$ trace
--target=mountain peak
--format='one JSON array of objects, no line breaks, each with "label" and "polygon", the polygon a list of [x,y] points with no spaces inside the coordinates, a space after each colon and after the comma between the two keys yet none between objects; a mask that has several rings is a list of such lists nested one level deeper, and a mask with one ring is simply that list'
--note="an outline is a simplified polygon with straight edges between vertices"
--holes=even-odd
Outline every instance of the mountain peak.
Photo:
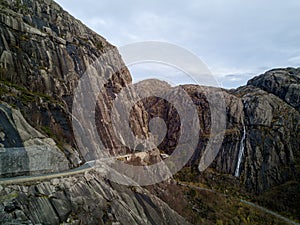
[{"label": "mountain peak", "polygon": [[282,68],[280,69],[274,69],[267,72],[248,81],[247,85],[250,85],[261,88],[265,91],[273,94],[277,96],[299,111],[300,111],[300,68]]}]

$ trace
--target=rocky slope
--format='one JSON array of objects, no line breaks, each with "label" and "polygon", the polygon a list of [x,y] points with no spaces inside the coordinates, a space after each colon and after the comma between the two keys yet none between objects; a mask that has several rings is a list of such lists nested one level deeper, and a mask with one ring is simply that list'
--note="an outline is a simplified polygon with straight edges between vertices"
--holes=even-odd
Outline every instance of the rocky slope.
[{"label": "rocky slope", "polygon": [[[299,80],[300,76],[299,69],[287,68],[289,69],[279,69],[270,71],[249,81],[247,86],[242,87],[235,90],[223,91],[223,95],[226,107],[226,128],[224,138],[218,154],[216,158],[210,167],[218,172],[237,176],[249,191],[257,192],[261,192],[292,179],[296,178],[299,171],[299,141],[300,131],[299,127],[300,115],[298,108],[299,106],[299,92],[297,91],[300,86]],[[211,122],[210,107],[205,91],[214,92],[218,90],[214,88],[205,88],[193,85],[185,85],[181,87],[189,94],[198,109],[198,115],[201,129],[198,146],[193,157],[190,161],[190,165],[196,169],[202,156],[210,137],[212,137],[211,130]],[[171,154],[177,145],[180,131],[180,118],[175,108],[160,98],[155,97],[142,100],[149,115],[148,119],[158,116],[165,119],[168,129],[168,133],[158,148],[170,154]],[[176,88],[173,88],[171,99],[175,99],[178,95],[176,93]]]},{"label": "rocky slope", "polygon": [[0,104],[0,133],[1,137],[0,142],[0,177],[10,177],[18,175],[30,175],[43,173],[58,172],[68,170],[68,161],[65,156],[60,150],[51,138],[47,138],[28,124],[23,117],[21,113],[5,104]]},{"label": "rocky slope", "polygon": [[[1,6],[1,34],[0,51],[2,100],[20,109],[31,125],[54,138],[57,142],[62,143],[60,147],[67,157],[71,165],[75,166],[85,159],[91,160],[98,154],[94,152],[85,153],[76,149],[72,130],[70,113],[73,94],[78,81],[87,68],[95,67],[100,77],[112,75],[96,108],[96,120],[99,135],[102,141],[112,154],[129,151],[116,136],[111,125],[110,110],[113,100],[122,88],[131,82],[131,78],[118,53],[105,39],[93,32],[60,8],[57,4],[51,1],[7,1],[3,0]],[[238,174],[249,189],[260,192],[293,177],[294,172],[293,168],[298,159],[298,143],[299,99],[299,69],[290,69],[271,70],[265,74],[251,80],[248,85],[239,89],[223,92],[226,105],[227,117],[225,137],[219,153],[212,166],[219,172],[230,174]],[[157,115],[165,119],[168,127],[168,133],[159,148],[169,154],[173,151],[177,144],[180,124],[176,110],[161,99],[153,98],[148,98],[136,106],[131,119],[132,126],[134,133],[140,136],[147,136],[148,126],[147,118],[151,118]],[[192,85],[182,86],[191,97],[198,110],[201,127],[200,138],[196,152],[190,163],[197,164],[209,139],[211,127],[209,105],[202,88]],[[244,154],[239,164],[238,161],[241,145],[245,145]],[[91,64],[100,58],[105,61],[97,67]],[[245,134],[245,141],[240,142]],[[174,89],[174,99],[176,94]],[[237,163],[239,167],[237,173]]]},{"label": "rocky slope", "polygon": [[248,81],[248,85],[251,85],[262,89],[267,92],[275,95],[299,111],[300,109],[300,87],[299,83],[300,76],[299,78],[300,68],[288,68],[286,69],[277,69],[271,70],[262,75],[256,77]]},{"label": "rocky slope", "polygon": [[[66,153],[71,164],[75,167],[79,162],[75,148],[75,142],[71,124],[71,111],[74,92],[79,80],[88,69],[95,68],[97,76],[108,79],[107,84],[102,91],[102,100],[97,103],[97,121],[98,131],[104,144],[112,153],[116,154],[115,149],[126,151],[115,136],[109,120],[111,115],[107,112],[115,96],[122,88],[131,82],[131,77],[115,47],[110,44],[103,38],[85,26],[66,12],[53,1],[40,0],[38,1],[30,0],[18,1],[2,0],[0,7],[0,77],[3,92],[6,92],[0,96],[2,100],[22,110],[25,118],[37,129],[47,131],[58,141],[70,145],[63,148]],[[96,154],[91,151],[89,156],[83,155],[84,153],[78,152],[82,160],[93,158]],[[137,124],[136,133],[145,133]],[[136,118],[136,123],[143,124],[142,118]],[[91,66],[101,56],[102,62]],[[136,106],[137,113],[142,111],[142,106]]]},{"label": "rocky slope", "polygon": [[[244,122],[246,133],[244,143],[244,159],[240,169],[242,180],[248,189],[260,192],[269,189],[269,188],[293,179],[298,179],[299,169],[299,143],[300,130],[299,123],[300,119],[299,106],[299,92],[295,91],[300,87],[299,79],[300,75],[299,69],[288,68],[286,69],[277,69],[269,71],[264,74],[254,78],[248,82],[247,86],[239,88],[231,93],[240,98],[243,103]],[[277,86],[273,86],[276,82]],[[240,140],[242,139],[240,134]]]},{"label": "rocky slope", "polygon": [[[98,154],[98,150],[83,151],[77,147],[72,129],[71,111],[75,88],[87,71],[94,71],[97,77],[108,80],[97,100],[95,119],[98,133],[105,147],[112,155],[132,151],[123,145],[113,130],[110,109],[115,98],[120,91],[131,83],[131,76],[115,47],[66,12],[52,0],[0,0],[0,129],[0,176],[30,175],[41,172],[45,173],[59,171],[78,166],[87,160],[94,159]],[[184,89],[191,98],[197,110],[200,127],[199,141],[195,152],[180,177],[195,182],[208,179],[218,186],[225,182],[221,175],[228,175],[230,182],[226,188],[230,189],[230,185],[244,188],[249,192],[262,193],[290,181],[298,182],[300,175],[299,125],[300,117],[299,107],[300,103],[300,69],[288,68],[272,70],[250,80],[246,86],[233,90],[224,90],[216,88],[193,85],[185,85],[178,87],[171,87],[166,83],[161,84],[161,93],[167,93],[168,99],[177,99],[180,88]],[[185,220],[178,214],[184,214],[186,219],[196,224],[207,214],[213,217],[203,220],[207,223],[215,224],[222,215],[217,215],[215,206],[207,207],[202,201],[206,196],[200,197],[190,190],[181,190],[181,196],[187,208],[191,207],[186,214],[184,207],[172,206],[177,212],[170,209],[171,204],[179,204],[172,195],[164,198],[162,192],[172,192],[172,188],[179,188],[176,184],[166,186],[162,189],[158,186],[153,188],[155,196],[141,187],[125,187],[110,183],[100,171],[93,172],[71,177],[25,184],[0,186],[0,221],[28,224],[56,224],[64,222],[74,224],[186,224]],[[171,154],[179,143],[181,119],[175,107],[164,99],[156,97],[149,97],[137,103],[130,114],[130,126],[138,137],[144,137],[149,135],[148,123],[150,119],[158,116],[166,121],[167,134],[158,147],[160,151]],[[211,116],[211,109],[218,110],[218,102],[210,104],[207,98],[207,94],[221,91],[224,97],[226,112],[226,128],[220,151],[208,170],[200,175],[198,165],[210,138],[219,135],[211,132],[212,125]],[[147,87],[142,91],[151,92],[153,87]],[[155,195],[159,196],[167,202],[169,206],[159,199]],[[161,161],[156,153],[154,162]],[[139,163],[138,158],[134,158],[132,164]],[[152,160],[145,160],[141,163],[148,164]],[[84,92],[80,98],[88,99]],[[118,115],[118,120],[123,120],[123,115]],[[88,143],[97,149],[96,143]],[[299,210],[295,209],[295,214],[300,215]],[[135,98],[135,93],[130,97]],[[244,216],[239,222],[244,221]]]},{"label": "rocky slope", "polygon": [[[109,44],[106,40],[89,29],[66,12],[54,2],[49,0],[30,0],[18,1],[2,0],[0,6],[0,99],[3,104],[1,111],[1,176],[31,175],[37,173],[47,173],[68,169],[68,164],[72,167],[77,166],[85,160],[94,158],[98,152],[85,153],[76,148],[71,123],[71,113],[73,95],[78,82],[88,68],[95,68],[99,77],[109,78],[96,107],[96,117],[98,128],[98,132],[104,144],[113,155],[128,149],[122,148],[111,127],[109,109],[116,94],[125,86],[131,82],[131,77],[115,47]],[[133,189],[115,184],[111,184],[99,173],[45,182],[29,183],[25,184],[0,186],[0,222],[6,224],[58,224],[62,222],[73,224],[188,224],[184,219],[167,205],[144,189],[137,187]],[[137,117],[132,120],[135,132],[142,135],[146,132],[143,117]],[[139,116],[142,111],[142,105],[137,105],[134,112]],[[101,64],[92,65],[99,57],[103,60]]]},{"label": "rocky slope", "polygon": [[106,167],[100,169],[75,176],[41,182],[24,184],[25,185],[10,185],[3,187],[0,184],[0,218],[1,224],[82,224],[138,224],[142,225],[147,224],[176,224],[180,225],[189,223],[168,206],[167,204],[144,189],[139,187],[127,187],[112,183],[103,178],[108,171]]}]

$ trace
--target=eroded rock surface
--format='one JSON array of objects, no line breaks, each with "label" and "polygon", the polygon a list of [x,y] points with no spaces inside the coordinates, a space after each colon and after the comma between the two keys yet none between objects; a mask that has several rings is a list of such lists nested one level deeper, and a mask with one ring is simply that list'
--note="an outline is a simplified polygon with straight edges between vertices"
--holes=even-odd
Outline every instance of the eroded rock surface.
[{"label": "eroded rock surface", "polygon": [[[72,121],[71,112],[74,93],[80,79],[87,70],[95,69],[94,74],[104,81],[105,85],[102,90],[102,95],[98,102],[96,109],[96,115],[91,115],[96,121],[101,141],[111,154],[130,151],[119,140],[114,133],[111,123],[110,110],[113,100],[121,89],[131,83],[131,77],[116,48],[110,44],[102,37],[88,28],[65,11],[53,1],[35,0],[14,1],[2,0],[0,7],[0,60],[1,100],[2,100],[21,109],[24,116],[35,128],[50,135],[56,140],[67,145],[62,147],[72,165],[77,167],[80,162],[77,155],[81,157],[81,161],[90,160],[96,158],[98,154],[91,148],[88,153],[77,148],[72,128]],[[136,105],[135,110],[137,116],[132,121],[133,130],[141,136],[147,136],[147,126],[143,120],[143,105]]]},{"label": "eroded rock surface", "polygon": [[189,224],[186,220],[170,208],[167,204],[144,189],[139,187],[127,187],[109,182],[103,178],[105,175],[105,167],[99,171],[91,171],[83,175],[51,180],[28,185],[16,185],[0,186],[0,216],[2,224],[58,224],[62,223],[67,224],[138,224],[142,225],[147,224],[179,224],[177,225]]},{"label": "eroded rock surface", "polygon": [[10,107],[6,104],[0,104],[0,122],[1,120],[0,128],[1,132],[0,149],[0,177],[7,177],[23,175],[31,175],[35,174],[56,172],[68,170],[69,168],[67,159],[62,151],[57,146],[53,139],[47,138],[28,124],[19,111]]},{"label": "eroded rock surface", "polygon": [[[299,149],[299,141],[300,131],[299,126],[300,116],[298,108],[298,93],[295,88],[299,87],[299,80],[300,74],[298,69],[289,69],[272,70],[265,74],[252,79],[248,85],[237,89],[228,91],[223,90],[223,99],[226,107],[226,127],[223,140],[217,156],[210,167],[221,173],[236,175],[249,191],[261,192],[292,179],[297,177],[299,173],[298,167],[300,158]],[[211,109],[218,110],[218,102],[211,104],[206,97],[208,93],[220,91],[220,89],[190,85],[180,86],[186,91],[193,101],[197,108],[200,127],[199,143],[189,164],[196,169],[203,154],[210,138],[215,136],[211,132]],[[180,117],[175,108],[163,99],[156,97],[143,99],[144,106],[148,113],[149,121],[152,117],[159,116],[165,120],[168,128],[167,135],[159,147],[170,155],[177,146],[180,135],[181,124]],[[172,99],[179,98],[176,88],[168,87]],[[244,151],[239,163],[239,151]],[[293,96],[292,99],[285,96]],[[166,89],[160,91],[164,93]],[[251,85],[255,83],[256,87]]]}]

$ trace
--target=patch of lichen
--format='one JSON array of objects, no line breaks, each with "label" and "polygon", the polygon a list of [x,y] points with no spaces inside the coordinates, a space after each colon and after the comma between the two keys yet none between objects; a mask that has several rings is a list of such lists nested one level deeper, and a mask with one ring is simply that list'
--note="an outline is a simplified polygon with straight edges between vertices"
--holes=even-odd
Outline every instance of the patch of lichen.
[{"label": "patch of lichen", "polygon": [[12,193],[4,195],[0,195],[0,204],[5,203],[3,202],[8,202],[12,200],[17,198],[19,195],[17,192],[12,192]]},{"label": "patch of lichen", "polygon": [[[63,104],[50,96],[42,93],[37,92],[33,92],[20,85],[12,83],[6,80],[0,80],[0,100],[5,100],[5,98],[10,97],[15,98],[16,102],[19,102],[24,105],[28,105],[28,103],[33,103],[31,102],[39,101],[39,99],[42,99],[42,101],[49,102],[56,104],[62,105]],[[12,106],[17,104],[15,103],[16,104],[12,104]]]},{"label": "patch of lichen", "polygon": [[[33,92],[20,85],[9,82],[5,80],[0,80],[0,103],[4,102],[14,108],[20,110],[23,115],[27,113],[28,109],[32,107],[32,104],[37,105],[41,104],[41,106],[49,104],[53,106],[54,105],[58,106],[62,109],[64,107],[63,103],[57,100],[50,96],[43,94],[44,93]],[[48,125],[40,125],[36,128],[45,135],[55,140],[59,149],[63,149],[63,142],[60,136],[55,134],[49,124]]]}]

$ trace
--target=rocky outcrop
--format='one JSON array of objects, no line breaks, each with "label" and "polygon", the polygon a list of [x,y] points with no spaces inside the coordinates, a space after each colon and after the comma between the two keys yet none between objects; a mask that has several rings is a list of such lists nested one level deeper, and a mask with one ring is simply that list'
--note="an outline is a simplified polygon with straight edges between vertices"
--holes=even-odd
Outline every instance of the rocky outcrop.
[{"label": "rocky outcrop", "polygon": [[[83,161],[95,158],[98,154],[92,150],[88,154],[77,149],[72,128],[71,110],[74,92],[79,80],[88,69],[95,68],[95,74],[104,80],[107,79],[103,92],[102,98],[97,105],[96,121],[101,140],[112,155],[131,150],[122,145],[116,136],[110,123],[110,114],[109,110],[116,95],[122,88],[131,83],[131,76],[115,47],[108,43],[105,39],[94,32],[66,12],[57,4],[53,1],[47,0],[22,0],[18,1],[2,0],[0,7],[0,80],[4,81],[0,87],[2,100],[21,109],[24,116],[32,126],[51,135],[54,139],[62,143],[66,143],[67,147],[62,146],[72,166],[77,166],[79,162],[76,155],[76,150]],[[146,135],[146,126],[143,122],[143,117],[137,118],[132,122],[135,133]],[[143,111],[142,105],[137,105],[136,114],[141,115]],[[102,61],[96,65],[92,66],[100,57]]]},{"label": "rocky outcrop", "polygon": [[2,224],[70,224],[138,224],[142,225],[147,224],[176,224],[181,225],[189,223],[174,211],[165,203],[143,188],[137,187],[127,187],[111,183],[103,178],[107,169],[101,167],[101,171],[91,171],[82,175],[58,179],[54,179],[40,183],[26,185],[16,185],[0,186],[0,216]]},{"label": "rocky outcrop", "polygon": [[[236,167],[236,161],[240,144],[240,138],[242,134],[244,121],[243,103],[242,103],[241,99],[225,91],[221,92],[225,103],[226,124],[223,143],[221,146],[219,153],[213,163],[213,167],[217,168],[220,171],[233,174]],[[205,149],[211,136],[212,123],[211,122],[211,111],[209,110],[215,109],[217,114],[222,112],[218,112],[218,101],[209,102],[207,98],[207,94],[213,92],[219,92],[223,90],[212,87],[203,87],[195,85],[184,85],[179,87],[187,93],[197,110],[200,128],[198,144],[192,157],[189,162],[189,165],[195,166],[199,164],[200,158],[202,156]],[[177,147],[180,135],[182,121],[175,107],[164,99],[156,97],[149,97],[151,98],[144,99],[143,102],[148,114],[148,121],[155,117],[159,117],[164,119],[168,129],[165,137],[158,148],[162,150],[168,154],[172,154],[175,148]],[[168,99],[171,99],[171,103],[174,99],[178,99],[178,89],[169,87],[161,92],[169,90]],[[214,119],[220,119],[221,117]]]},{"label": "rocky outcrop", "polygon": [[56,172],[68,170],[68,161],[65,156],[60,150],[52,139],[46,137],[32,127],[26,122],[21,113],[5,104],[0,104],[0,137],[1,135],[0,144],[0,177],[8,177],[22,175],[30,175],[44,173]]},{"label": "rocky outcrop", "polygon": [[23,86],[27,88],[31,91],[42,93],[59,98],[66,97],[72,94],[79,76],[86,70],[86,67],[99,57],[104,51],[113,47],[105,41],[105,39],[93,32],[77,20],[67,13],[58,5],[53,1],[4,1],[1,2],[1,60],[2,69],[1,78]]},{"label": "rocky outcrop", "polygon": [[[295,178],[299,172],[297,172],[300,158],[299,151],[299,138],[300,133],[299,126],[300,116],[298,108],[298,91],[295,90],[299,87],[299,69],[287,69],[273,70],[250,80],[247,86],[228,91],[223,90],[223,97],[226,107],[226,128],[223,141],[218,153],[210,168],[225,174],[231,174],[237,176],[249,191],[261,192]],[[192,85],[181,86],[190,96],[197,108],[200,127],[199,143],[191,160],[189,165],[193,167],[197,167],[209,140],[212,136],[211,129],[211,116],[210,109],[211,105],[208,101],[206,95],[219,89],[207,87],[209,88]],[[175,108],[163,99],[155,97],[142,100],[148,113],[149,120],[154,117],[159,116],[165,120],[168,130],[166,136],[158,148],[171,155],[178,143],[180,135],[180,118]],[[175,88],[167,87],[173,94],[173,99],[177,97]]]},{"label": "rocky outcrop", "polygon": [[297,177],[299,161],[299,139],[300,131],[299,127],[300,115],[299,111],[292,107],[276,96],[271,93],[266,92],[260,89],[249,86],[238,89],[237,93],[242,94],[242,100],[244,104],[245,122],[247,130],[245,144],[245,153],[244,162],[242,168],[242,179],[246,186],[250,190],[254,190],[259,192],[267,190],[272,187],[283,183]]},{"label": "rocky outcrop", "polygon": [[[97,143],[85,138],[96,134],[90,131],[79,133],[80,140],[93,148],[80,149],[76,144],[72,127],[72,111],[74,94],[79,81],[88,71],[105,83],[93,105],[91,116],[96,125],[96,133],[109,153],[113,155],[143,150],[145,146],[139,143],[131,149],[123,145],[122,140],[127,138],[126,134],[120,138],[113,128],[111,114],[113,102],[124,87],[128,87],[131,82],[131,76],[116,48],[70,15],[54,2],[50,0],[0,0],[0,100],[4,103],[0,107],[1,126],[0,137],[0,168],[1,176],[27,175],[59,171],[78,166],[86,160],[92,160],[98,157]],[[159,150],[171,155],[179,144],[183,152],[192,137],[187,137],[183,143],[178,143],[182,131],[181,123],[186,122],[179,114],[178,110],[183,108],[185,104],[175,106],[170,103],[180,97],[180,90],[185,90],[196,109],[196,113],[187,116],[194,119],[187,127],[189,131],[196,129],[195,123],[199,121],[200,130],[194,153],[187,165],[196,169],[211,138],[217,138],[220,133],[212,133],[212,123],[211,110],[218,112],[218,101],[211,105],[207,97],[210,93],[222,92],[225,104],[225,112],[226,120],[224,138],[217,156],[209,168],[219,173],[235,175],[249,191],[261,192],[298,176],[300,163],[299,138],[300,134],[299,125],[300,118],[299,107],[299,69],[288,68],[272,70],[249,81],[247,86],[228,91],[217,88],[186,85],[175,87],[156,81],[161,90],[150,86],[143,89],[144,93],[156,91],[167,98],[153,96],[142,99],[133,106],[129,116],[130,127],[135,135],[142,139],[150,136],[151,118],[160,117],[165,121],[166,126],[154,127],[157,131],[166,129],[166,135],[158,146]],[[5,222],[42,223],[56,224],[64,222],[79,224],[83,221],[87,224],[109,223],[122,224],[185,224],[184,220],[161,201],[140,187],[129,188],[109,183],[98,170],[97,173],[86,173],[84,177],[78,176],[25,185],[0,186],[0,219]],[[136,165],[147,165],[160,161],[158,149],[151,154],[139,153],[130,158],[129,163]],[[78,97],[88,102],[93,80],[91,78]],[[115,117],[119,121],[125,121],[125,115],[120,113]],[[86,117],[81,112],[87,108],[83,107],[78,109],[78,116]],[[79,127],[89,127],[89,122],[78,123]],[[130,98],[137,99],[138,94],[130,92]],[[220,117],[214,118],[216,125],[224,118]],[[122,102],[120,108],[125,107],[128,102]]]},{"label": "rocky outcrop", "polygon": [[300,68],[287,68],[285,69],[274,69],[267,72],[248,81],[248,85],[256,86],[264,90],[269,93],[272,93],[277,96],[290,105],[299,111],[300,109]]}]

